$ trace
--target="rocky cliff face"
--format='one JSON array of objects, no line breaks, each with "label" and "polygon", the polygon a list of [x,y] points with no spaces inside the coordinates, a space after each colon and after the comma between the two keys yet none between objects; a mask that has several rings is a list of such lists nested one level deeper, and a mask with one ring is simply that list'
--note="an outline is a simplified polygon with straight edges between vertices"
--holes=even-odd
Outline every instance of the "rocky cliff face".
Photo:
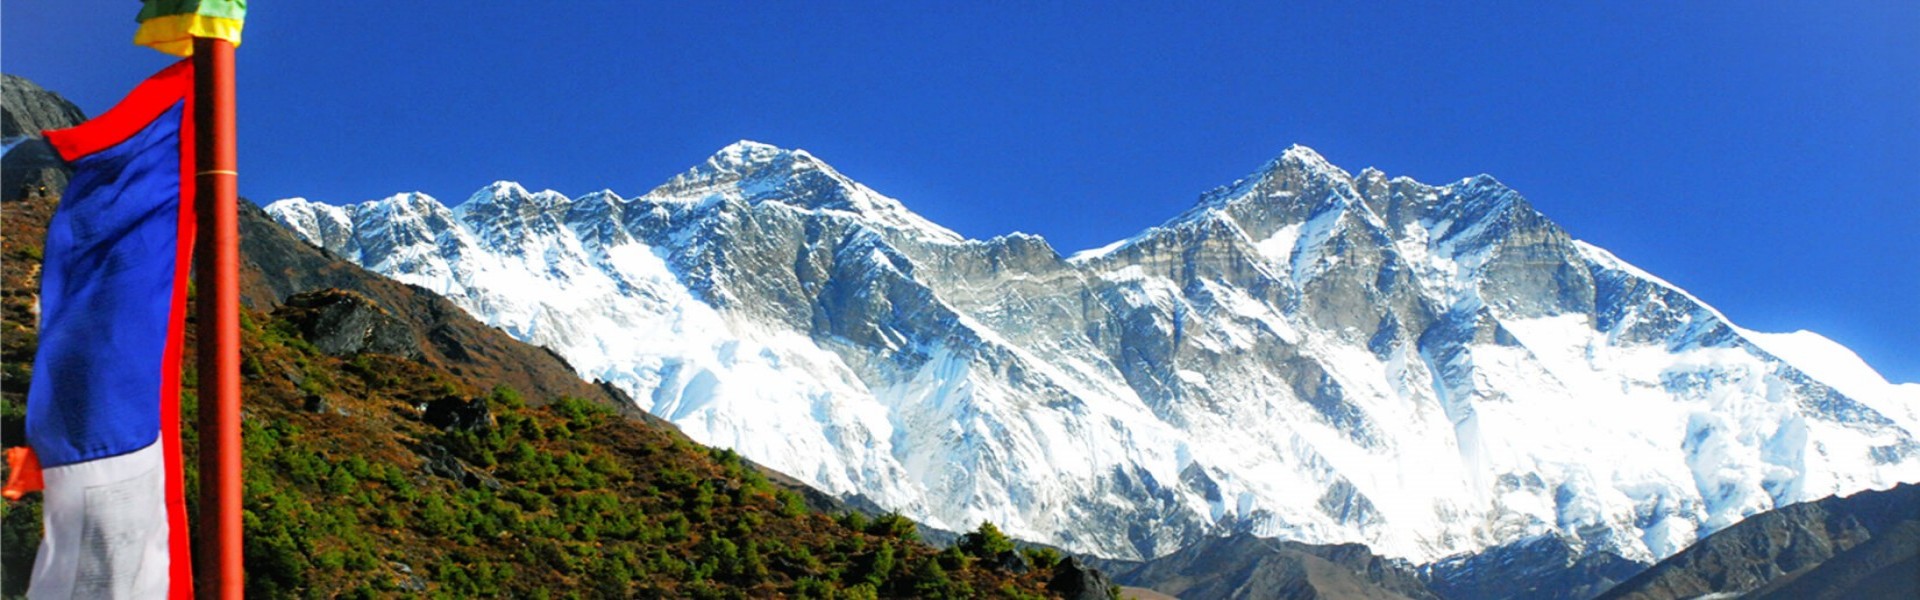
[{"label": "rocky cliff face", "polygon": [[1602,599],[1680,599],[1714,595],[1767,598],[1909,598],[1920,586],[1920,526],[1920,485],[1902,485],[1890,490],[1827,498],[1763,513],[1710,536],[1603,594]]},{"label": "rocky cliff face", "polygon": [[1575,541],[1558,535],[1544,535],[1492,548],[1473,554],[1456,556],[1420,567],[1420,576],[1429,588],[1444,598],[1466,600],[1588,600],[1646,569],[1647,564],[1622,558],[1609,551],[1588,552]]},{"label": "rocky cliff face", "polygon": [[11,139],[21,136],[37,136],[44,130],[72,127],[85,120],[85,116],[79,108],[59,95],[46,90],[29,80],[10,74],[2,74],[0,78],[0,102],[4,102],[5,110],[0,116],[0,137]]},{"label": "rocky cliff face", "polygon": [[1649,563],[1749,514],[1824,495],[1920,480],[1920,387],[1804,370],[1781,355],[1845,352],[1842,347],[1744,331],[1692,296],[1573,237],[1487,175],[1436,186],[1366,170],[1353,175],[1296,146],[1244,179],[1208,193],[1188,212],[1108,247],[1063,256],[1035,235],[965,240],[801,152],[742,141],[639,198],[601,191],[576,198],[496,182],[454,208],[417,193],[342,207],[290,198],[268,212],[309,242],[387,276],[443,294],[482,321],[562,355],[580,373],[622,387],[641,409],[837,495],[859,496],[949,530],[991,520],[1016,536],[1119,559],[1159,556],[1211,535],[1240,532],[1319,543],[1365,543],[1382,554],[1422,562],[1549,535],[1577,548]]},{"label": "rocky cliff face", "polygon": [[0,137],[6,148],[0,167],[0,201],[18,200],[29,195],[56,194],[66,186],[69,170],[54,151],[40,136],[42,131],[72,127],[84,121],[85,117],[78,107],[57,94],[46,90],[26,79],[9,74],[0,74]]}]

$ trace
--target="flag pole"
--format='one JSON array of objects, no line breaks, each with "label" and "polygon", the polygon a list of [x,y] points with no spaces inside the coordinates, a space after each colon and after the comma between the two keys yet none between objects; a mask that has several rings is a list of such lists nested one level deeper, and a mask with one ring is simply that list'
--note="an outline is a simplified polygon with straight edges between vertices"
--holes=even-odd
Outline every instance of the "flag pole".
[{"label": "flag pole", "polygon": [[197,37],[193,39],[195,123],[197,243],[195,273],[198,349],[199,501],[195,585],[201,598],[239,599],[243,596],[241,403],[238,282],[237,175],[234,104],[234,46],[224,39]]}]

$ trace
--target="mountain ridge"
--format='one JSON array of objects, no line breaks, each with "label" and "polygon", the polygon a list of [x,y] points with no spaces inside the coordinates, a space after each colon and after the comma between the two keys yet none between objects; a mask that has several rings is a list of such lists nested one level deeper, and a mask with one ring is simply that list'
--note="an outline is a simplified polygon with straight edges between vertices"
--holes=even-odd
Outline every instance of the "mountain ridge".
[{"label": "mountain ridge", "polygon": [[[1709,305],[1570,236],[1491,175],[1435,187],[1369,170],[1355,177],[1296,145],[1248,177],[1204,194],[1192,209],[1114,245],[1064,257],[1037,235],[965,241],[801,152],[742,142],[635,199],[594,193],[512,230],[491,229],[426,198],[421,216],[385,222],[358,219],[375,211],[288,200],[268,210],[306,239],[385,274],[435,290],[516,337],[552,347],[584,374],[610,381],[705,442],[733,446],[834,494],[859,494],[936,524],[992,520],[1019,536],[1113,557],[1151,557],[1212,534],[1244,530],[1320,543],[1364,542],[1389,555],[1427,560],[1553,531],[1644,562],[1678,550],[1699,533],[1819,491],[1860,488],[1919,478],[1912,430],[1880,412],[1912,412],[1904,398],[1851,399],[1761,349]],[[1583,418],[1599,428],[1553,440],[1526,433]],[[1388,493],[1410,485],[1441,490],[1417,499]],[[1250,474],[1280,464],[1289,484]],[[1400,536],[1386,522],[1420,531]]]}]

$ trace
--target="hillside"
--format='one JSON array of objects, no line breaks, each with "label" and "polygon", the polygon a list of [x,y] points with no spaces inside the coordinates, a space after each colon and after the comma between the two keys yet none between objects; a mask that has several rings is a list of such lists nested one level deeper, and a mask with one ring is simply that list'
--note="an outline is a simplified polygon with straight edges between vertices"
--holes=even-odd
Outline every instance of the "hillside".
[{"label": "hillside", "polygon": [[1920,485],[1904,484],[1893,489],[1826,498],[1759,514],[1710,536],[1599,596],[1606,600],[1663,600],[1716,595],[1774,599],[1827,598],[1909,598],[1920,589]]}]

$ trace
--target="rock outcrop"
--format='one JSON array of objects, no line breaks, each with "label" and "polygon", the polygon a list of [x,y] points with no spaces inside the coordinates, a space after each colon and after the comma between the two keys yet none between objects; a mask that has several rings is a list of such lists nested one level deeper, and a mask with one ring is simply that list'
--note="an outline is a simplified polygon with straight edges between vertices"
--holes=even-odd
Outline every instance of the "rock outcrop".
[{"label": "rock outcrop", "polygon": [[337,289],[325,289],[299,293],[287,298],[278,312],[280,316],[299,326],[302,337],[322,352],[336,356],[346,356],[367,352],[392,355],[407,358],[418,358],[421,354],[420,343],[408,327],[362,294]]}]

